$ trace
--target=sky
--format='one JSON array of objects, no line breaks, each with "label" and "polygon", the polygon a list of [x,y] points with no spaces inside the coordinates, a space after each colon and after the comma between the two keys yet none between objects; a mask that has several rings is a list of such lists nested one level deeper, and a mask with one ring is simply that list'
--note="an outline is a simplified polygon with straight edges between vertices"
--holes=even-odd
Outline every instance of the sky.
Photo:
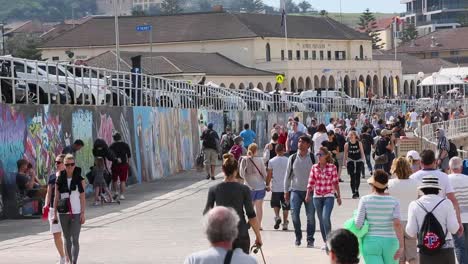
[{"label": "sky", "polygon": [[[393,13],[397,12],[397,13],[405,11],[405,4],[400,4],[400,0],[341,0],[342,4],[342,13],[359,13],[363,11],[368,8],[373,12]],[[339,6],[340,0],[308,0],[312,7],[318,10],[326,10],[329,12],[339,12]],[[278,7],[280,0],[264,0],[264,3]],[[292,0],[296,3],[302,2],[302,0]]]}]

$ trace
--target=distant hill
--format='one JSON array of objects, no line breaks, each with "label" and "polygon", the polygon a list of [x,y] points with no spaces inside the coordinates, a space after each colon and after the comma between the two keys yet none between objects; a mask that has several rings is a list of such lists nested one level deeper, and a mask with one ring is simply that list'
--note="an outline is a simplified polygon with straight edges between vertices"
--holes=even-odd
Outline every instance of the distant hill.
[{"label": "distant hill", "polygon": [[[361,15],[361,13],[342,13],[342,23],[352,28],[356,28],[358,23],[359,23],[359,18]],[[377,20],[383,18],[390,18],[396,16],[400,14],[392,13],[374,13],[375,16]],[[340,17],[340,13],[329,13],[328,16],[329,17],[341,22]],[[317,16],[321,16],[317,13],[313,13],[311,12],[309,13],[304,13],[292,14],[295,15],[304,15]]]}]

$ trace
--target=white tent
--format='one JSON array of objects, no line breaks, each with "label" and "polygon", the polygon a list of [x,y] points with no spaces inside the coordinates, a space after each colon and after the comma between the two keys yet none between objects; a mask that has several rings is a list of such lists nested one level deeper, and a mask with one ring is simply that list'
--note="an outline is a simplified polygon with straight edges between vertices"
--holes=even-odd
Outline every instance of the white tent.
[{"label": "white tent", "polygon": [[449,76],[440,74],[435,78],[431,76],[425,78],[419,85],[420,86],[432,86],[437,85],[435,86],[444,85],[462,85],[465,83],[461,78],[454,76]]},{"label": "white tent", "polygon": [[216,88],[221,88],[219,85],[211,81],[208,82],[204,85]]}]

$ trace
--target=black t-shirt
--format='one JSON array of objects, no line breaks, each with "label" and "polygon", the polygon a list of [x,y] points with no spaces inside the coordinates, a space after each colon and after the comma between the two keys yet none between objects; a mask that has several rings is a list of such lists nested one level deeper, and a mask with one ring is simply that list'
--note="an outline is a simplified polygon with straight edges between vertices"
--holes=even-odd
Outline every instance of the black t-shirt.
[{"label": "black t-shirt", "polygon": [[70,191],[74,191],[78,188],[79,193],[84,193],[84,189],[81,183],[84,179],[81,175],[81,168],[77,167],[76,166],[73,172],[70,188],[68,186],[66,171],[62,171],[60,175],[56,180],[55,182],[60,194],[65,193],[69,193]]},{"label": "black t-shirt", "polygon": [[276,149],[276,145],[277,147],[278,143],[271,143],[271,145],[272,149],[270,150],[269,151],[270,156],[269,157],[270,160],[277,156]]},{"label": "black t-shirt", "polygon": [[241,184],[237,182],[223,182],[213,186],[209,189],[208,196],[204,212],[205,215],[208,211],[215,206],[221,206],[230,207],[234,209],[237,213],[240,218],[239,226],[239,236],[243,235],[248,234],[248,226],[246,221],[245,216],[249,219],[256,217],[256,215],[252,203],[250,189],[245,185]]},{"label": "black t-shirt", "polygon": [[354,160],[359,160],[361,159],[361,155],[359,145],[359,141],[357,141],[357,142],[353,144],[354,143],[348,142],[348,158]]},{"label": "black t-shirt", "polygon": [[378,141],[376,147],[376,155],[379,155],[388,154],[390,151],[386,148],[390,142],[390,140],[389,138],[381,137]]},{"label": "black t-shirt", "polygon": [[30,180],[29,176],[28,176],[24,174],[17,173],[16,176],[16,182],[18,189],[20,192],[24,192],[26,189],[26,185]]},{"label": "black t-shirt", "polygon": [[363,145],[364,153],[366,154],[370,154],[374,140],[373,140],[372,136],[367,133],[362,133],[361,136],[361,141]]},{"label": "black t-shirt", "polygon": [[345,137],[339,134],[335,134],[336,140],[338,144],[339,148],[339,152],[343,152],[344,151],[344,147],[346,143],[346,141]]},{"label": "black t-shirt", "polygon": [[117,141],[117,142],[112,143],[110,147],[108,148],[112,151],[116,158],[120,158],[122,162],[122,164],[124,164],[128,163],[127,157],[128,158],[132,157],[131,156],[131,153],[129,145],[126,143],[121,141]]},{"label": "black t-shirt", "polygon": [[[334,140],[330,142],[331,141],[324,141],[322,142],[322,146],[326,147],[330,152],[331,152],[337,149],[338,145],[338,143],[336,139],[334,139]],[[335,155],[334,153],[331,154]]]},{"label": "black t-shirt", "polygon": [[317,131],[317,127],[315,127],[309,126],[307,129],[309,135],[313,136]]},{"label": "black t-shirt", "polygon": [[51,193],[50,208],[54,208],[53,207],[55,196],[55,188],[56,178],[57,178],[55,173],[49,176],[48,185],[51,186]]}]

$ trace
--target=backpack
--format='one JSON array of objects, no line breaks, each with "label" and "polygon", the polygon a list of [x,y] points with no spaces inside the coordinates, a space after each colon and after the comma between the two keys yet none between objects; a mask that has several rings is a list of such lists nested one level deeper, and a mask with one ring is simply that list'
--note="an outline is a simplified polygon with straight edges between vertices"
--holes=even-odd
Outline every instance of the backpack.
[{"label": "backpack", "polygon": [[438,253],[441,249],[445,243],[446,234],[443,230],[441,225],[432,212],[446,199],[442,199],[430,212],[418,201],[416,202],[426,213],[422,225],[418,234],[418,244],[419,252],[425,255],[433,255]]},{"label": "backpack", "polygon": [[217,149],[216,139],[215,134],[216,132],[212,130],[207,130],[205,131],[204,131],[202,136],[203,140],[203,147],[211,149]]},{"label": "backpack", "polygon": [[117,158],[114,152],[112,151],[104,140],[105,139],[97,138],[94,142],[92,152],[94,157],[101,157],[110,161],[114,162]]},{"label": "backpack", "polygon": [[[290,175],[292,175],[293,171],[293,166],[295,161],[297,157],[297,153],[296,153],[291,156],[291,160]],[[310,157],[313,165],[314,163],[315,165],[315,157],[314,153],[310,152],[309,155],[310,153]]]},{"label": "backpack", "polygon": [[386,147],[388,143],[384,138],[380,138],[377,142],[376,147],[374,154],[374,160],[376,165],[380,165],[387,164],[389,160],[388,158],[387,151]]},{"label": "backpack", "polygon": [[230,133],[228,134],[226,134],[226,136],[224,140],[223,139],[222,149],[222,153],[224,154],[228,153],[234,144],[234,134]]},{"label": "backpack", "polygon": [[464,175],[468,175],[468,160],[463,160],[463,168],[462,172]]},{"label": "backpack", "polygon": [[449,148],[448,155],[448,156],[450,160],[453,156],[454,157],[458,156],[458,153],[456,145],[452,142],[451,141],[449,142],[450,146]]}]

